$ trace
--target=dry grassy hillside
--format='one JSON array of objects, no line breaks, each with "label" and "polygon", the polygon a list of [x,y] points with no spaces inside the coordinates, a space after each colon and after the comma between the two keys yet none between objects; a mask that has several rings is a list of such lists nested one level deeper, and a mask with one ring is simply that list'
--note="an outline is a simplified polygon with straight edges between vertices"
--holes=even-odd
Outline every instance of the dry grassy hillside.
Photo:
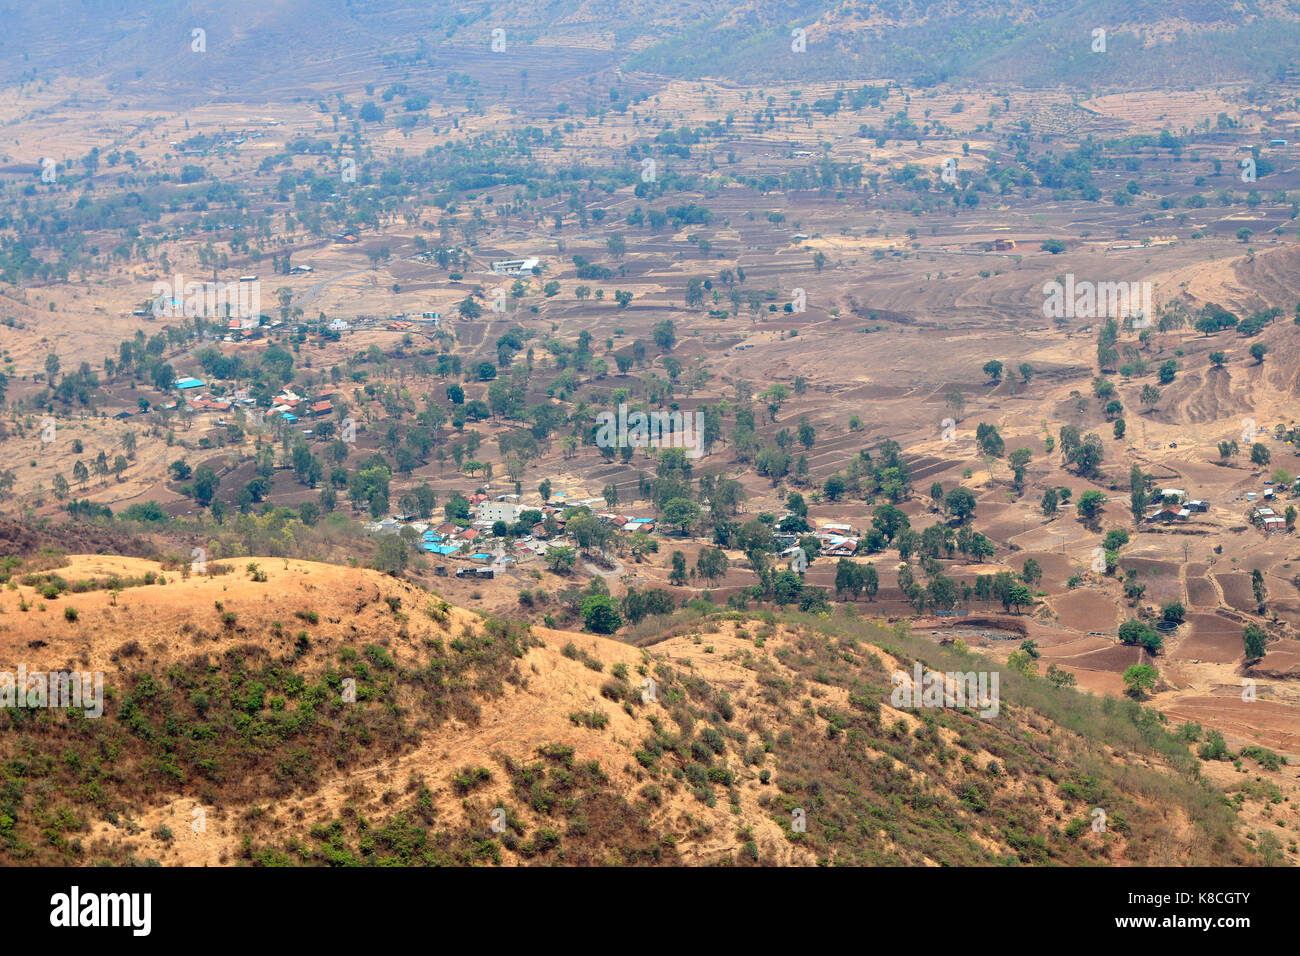
[{"label": "dry grassy hillside", "polygon": [[[890,672],[909,669],[914,656],[944,670],[983,668],[973,656],[847,617],[799,622],[723,615],[640,648],[602,637],[534,629],[471,614],[401,580],[363,570],[267,558],[185,575],[135,557],[79,556],[56,568],[10,568],[10,588],[0,593],[0,643],[7,668],[104,670],[108,692],[104,718],[89,721],[70,711],[5,709],[0,744],[0,855],[6,863],[158,861],[165,864],[382,863],[719,864],[1241,863],[1252,857],[1224,800],[1197,780],[1196,761],[1143,710],[1003,676],[1001,712],[991,720],[960,709],[895,710],[890,704]],[[1105,808],[1110,832],[1090,832],[1092,808]],[[806,833],[792,829],[796,809],[806,813]]]}]

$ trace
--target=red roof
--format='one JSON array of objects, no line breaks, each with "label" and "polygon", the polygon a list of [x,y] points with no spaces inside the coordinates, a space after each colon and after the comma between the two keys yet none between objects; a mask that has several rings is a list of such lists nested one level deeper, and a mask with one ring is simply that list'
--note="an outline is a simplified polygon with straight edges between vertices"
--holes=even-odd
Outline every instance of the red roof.
[{"label": "red roof", "polygon": [[231,403],[212,399],[207,397],[201,397],[189,401],[189,405],[194,408],[224,411],[228,410],[232,407]]},{"label": "red roof", "polygon": [[310,411],[317,413],[325,413],[332,410],[332,404],[328,401],[320,401],[310,406]]}]

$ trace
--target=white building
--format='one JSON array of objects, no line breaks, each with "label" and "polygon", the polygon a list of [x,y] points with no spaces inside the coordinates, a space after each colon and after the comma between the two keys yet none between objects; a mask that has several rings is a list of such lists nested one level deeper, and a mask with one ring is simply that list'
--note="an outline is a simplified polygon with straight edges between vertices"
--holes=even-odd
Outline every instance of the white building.
[{"label": "white building", "polygon": [[491,263],[491,269],[493,273],[501,275],[511,275],[516,276],[531,272],[533,268],[539,265],[539,259],[534,257],[519,259],[498,260]]},{"label": "white building", "polygon": [[494,501],[481,503],[478,507],[478,520],[493,523],[499,520],[511,524],[517,521],[523,510],[522,506],[511,502]]}]

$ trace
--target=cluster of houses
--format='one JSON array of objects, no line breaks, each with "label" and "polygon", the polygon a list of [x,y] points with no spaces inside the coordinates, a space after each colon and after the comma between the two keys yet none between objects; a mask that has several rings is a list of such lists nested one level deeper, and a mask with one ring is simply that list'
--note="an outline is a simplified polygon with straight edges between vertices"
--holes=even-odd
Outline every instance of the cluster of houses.
[{"label": "cluster of houses", "polygon": [[[470,525],[462,526],[450,521],[439,523],[418,520],[416,515],[400,514],[364,525],[371,534],[397,534],[405,527],[410,527],[419,535],[421,548],[438,557],[452,557],[488,564],[497,568],[525,557],[542,556],[554,545],[570,543],[565,533],[565,514],[572,507],[588,507],[602,524],[629,533],[654,533],[657,520],[628,514],[593,510],[603,499],[590,499],[568,502],[559,494],[554,505],[522,505],[517,494],[502,494],[491,498],[482,492],[467,497],[471,512]],[[811,535],[819,540],[819,555],[834,558],[851,556],[857,552],[859,539],[848,524],[824,522],[817,531],[801,534],[778,532],[773,535],[781,550],[780,557],[801,571],[807,567],[806,556],[797,542]],[[529,510],[543,515],[526,536],[502,539],[492,534],[493,525],[500,521],[513,526]],[[458,577],[474,576],[474,567],[469,565],[456,572]],[[446,574],[446,567],[435,566],[435,573]]]},{"label": "cluster of houses", "polygon": [[[1255,504],[1250,513],[1250,521],[1267,535],[1287,532],[1288,528],[1285,517],[1279,514],[1267,504]],[[1271,480],[1266,482],[1262,494],[1263,500],[1270,503],[1276,501],[1277,493],[1277,487]],[[1247,492],[1246,497],[1247,503],[1253,503],[1258,501],[1260,497],[1256,492]],[[1298,479],[1291,491],[1300,490],[1300,479]]]},{"label": "cluster of houses", "polygon": [[853,535],[853,528],[848,524],[824,522],[816,532],[799,534],[786,532],[776,532],[773,536],[781,550],[780,557],[784,560],[806,567],[805,555],[798,543],[802,538],[810,536],[816,537],[820,541],[819,554],[826,557],[850,557],[856,553],[860,539]]},{"label": "cluster of houses", "polygon": [[[245,341],[258,339],[267,332],[272,332],[284,326],[283,320],[275,319],[263,324],[261,316],[241,316],[228,318],[224,335],[221,341],[228,342]],[[296,326],[293,331],[298,331]]]},{"label": "cluster of houses", "polygon": [[639,518],[634,516],[604,512],[599,512],[595,515],[604,524],[629,533],[652,533],[655,529],[655,521],[651,518]]},{"label": "cluster of houses", "polygon": [[1269,535],[1287,531],[1285,518],[1275,512],[1272,508],[1265,506],[1256,506],[1251,513],[1252,523]]},{"label": "cluster of houses", "polygon": [[[570,543],[565,533],[567,510],[576,507],[590,507],[603,503],[603,498],[568,502],[563,495],[557,495],[555,504],[523,505],[516,494],[503,494],[492,497],[482,492],[467,496],[472,519],[467,527],[450,521],[438,523],[420,520],[415,514],[399,514],[366,524],[364,529],[371,534],[398,534],[406,526],[418,533],[422,549],[439,558],[454,557],[491,566],[476,568],[472,565],[459,568],[456,572],[457,577],[492,577],[491,570],[522,559],[544,556],[551,547]],[[594,512],[602,524],[628,532],[653,532],[656,525],[655,519],[608,512]],[[525,535],[518,537],[495,537],[491,530],[498,521],[510,526],[516,525],[527,512],[540,513],[541,517]],[[434,566],[435,574],[446,575],[446,566]]]},{"label": "cluster of houses", "polygon": [[1156,507],[1145,516],[1147,522],[1162,521],[1167,522],[1178,521],[1187,521],[1194,513],[1205,513],[1209,511],[1210,501],[1202,499],[1188,499],[1186,490],[1174,488],[1160,489],[1156,497]]},{"label": "cluster of houses", "polygon": [[[1187,499],[1185,490],[1173,488],[1160,489],[1157,498],[1157,506],[1144,517],[1146,522],[1167,522],[1186,521],[1195,514],[1209,512],[1210,502],[1202,499]],[[1260,493],[1251,490],[1245,494],[1245,500],[1252,505],[1250,520],[1255,526],[1269,535],[1287,532],[1286,519],[1267,504],[1276,500],[1276,488],[1271,481],[1267,481],[1262,494],[1264,503],[1254,504],[1262,498]]]},{"label": "cluster of houses", "polygon": [[506,560],[501,549],[497,548],[490,552],[481,550],[484,546],[483,540],[491,537],[487,528],[470,526],[464,528],[450,521],[439,523],[417,520],[417,516],[409,514],[400,514],[365,524],[365,531],[374,534],[396,534],[408,526],[420,536],[421,546],[425,551],[440,557],[457,555],[495,562]]},{"label": "cluster of houses", "polygon": [[286,387],[272,399],[272,404],[267,417],[279,417],[289,424],[296,424],[302,416],[318,418],[331,415],[334,409],[332,403],[326,395],[319,395],[314,399],[308,399],[294,393],[291,388]]},{"label": "cluster of houses", "polygon": [[[248,395],[246,390],[237,390],[231,398],[218,397],[205,393],[208,385],[205,381],[194,377],[183,377],[175,380],[173,384],[185,405],[194,411],[224,413],[232,411],[236,407],[254,408],[257,402]],[[266,414],[268,418],[278,417],[288,424],[297,424],[302,417],[319,418],[331,415],[335,410],[328,394],[309,399],[297,394],[287,386],[272,399],[272,405]],[[225,424],[224,420],[219,420],[217,424]]]}]

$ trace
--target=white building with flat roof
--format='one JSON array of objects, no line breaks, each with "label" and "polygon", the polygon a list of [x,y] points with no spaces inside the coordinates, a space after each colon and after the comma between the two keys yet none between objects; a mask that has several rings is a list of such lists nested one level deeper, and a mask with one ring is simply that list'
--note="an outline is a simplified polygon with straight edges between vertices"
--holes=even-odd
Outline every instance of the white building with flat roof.
[{"label": "white building with flat roof", "polygon": [[531,272],[533,268],[539,265],[540,261],[537,257],[526,257],[528,258],[498,260],[491,263],[491,269],[493,273],[501,275],[520,275]]}]

